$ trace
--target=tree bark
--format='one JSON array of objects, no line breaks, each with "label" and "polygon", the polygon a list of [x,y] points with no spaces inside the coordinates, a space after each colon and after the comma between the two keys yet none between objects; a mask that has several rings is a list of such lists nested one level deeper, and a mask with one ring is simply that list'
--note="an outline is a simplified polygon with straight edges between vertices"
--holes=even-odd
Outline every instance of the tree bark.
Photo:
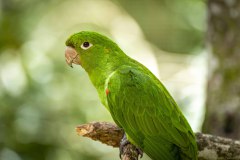
[{"label": "tree bark", "polygon": [[[210,135],[199,133],[195,133],[198,147],[198,156],[199,160],[218,160],[229,159],[240,160],[240,141],[236,141],[226,138]],[[91,123],[84,124],[77,127],[76,126],[76,130],[79,135],[90,138],[94,140],[99,141],[105,144],[115,147],[119,147],[120,142],[123,136],[124,132],[121,128],[118,127],[114,124],[106,122],[93,122]],[[128,145],[124,148],[124,152],[122,158],[122,160],[138,160],[139,155],[137,150],[135,146],[131,144],[129,145]]]},{"label": "tree bark", "polygon": [[236,139],[240,138],[240,68],[240,0],[208,0],[208,43],[211,49],[211,55],[209,58],[209,77],[207,93],[206,111],[205,120],[203,124],[203,132],[212,134]]}]

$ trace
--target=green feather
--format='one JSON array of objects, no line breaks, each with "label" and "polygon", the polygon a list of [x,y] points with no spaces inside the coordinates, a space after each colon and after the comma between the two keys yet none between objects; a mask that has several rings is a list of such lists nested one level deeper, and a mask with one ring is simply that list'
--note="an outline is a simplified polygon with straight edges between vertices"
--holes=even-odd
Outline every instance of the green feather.
[{"label": "green feather", "polygon": [[[158,160],[197,160],[197,147],[195,137],[188,123],[176,103],[167,90],[163,85],[146,67],[129,57],[112,41],[106,37],[94,32],[80,32],[72,36],[67,40],[66,45],[75,48],[78,53],[79,54],[82,66],[87,72],[92,82],[98,91],[101,101],[109,111],[117,125],[125,130],[128,140],[140,148],[153,159]],[[91,43],[92,47],[87,50],[80,49],[81,44],[86,41]],[[109,90],[108,94],[106,94],[106,90]]]},{"label": "green feather", "polygon": [[[156,83],[156,79],[152,74],[148,74],[144,72],[143,68],[140,68],[132,66],[122,66],[113,74],[109,80],[107,87],[110,92],[107,97],[108,105],[113,118],[123,127],[127,134],[132,139],[132,143],[143,149],[152,159],[177,159],[181,157],[185,159],[196,159],[196,144],[194,136],[191,129],[186,120],[169,94],[160,82]],[[115,91],[112,94],[111,91]]]}]

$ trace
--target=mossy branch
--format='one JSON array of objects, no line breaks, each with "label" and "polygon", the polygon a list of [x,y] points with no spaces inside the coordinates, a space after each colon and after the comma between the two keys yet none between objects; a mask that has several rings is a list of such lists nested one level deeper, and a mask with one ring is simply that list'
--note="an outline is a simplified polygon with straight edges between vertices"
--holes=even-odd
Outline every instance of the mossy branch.
[{"label": "mossy branch", "polygon": [[[198,146],[198,156],[199,160],[218,160],[229,159],[240,160],[240,141],[236,141],[231,139],[221,137],[205,134],[199,133],[195,133]],[[82,136],[90,138],[94,140],[99,141],[110,146],[115,147],[119,147],[120,142],[123,136],[124,132],[121,128],[112,123],[104,122],[91,122],[93,123],[89,123],[77,126],[76,129],[77,133]],[[137,150],[135,146],[131,144],[130,144],[126,146],[125,146],[123,151],[122,160],[138,160],[139,155]]]}]

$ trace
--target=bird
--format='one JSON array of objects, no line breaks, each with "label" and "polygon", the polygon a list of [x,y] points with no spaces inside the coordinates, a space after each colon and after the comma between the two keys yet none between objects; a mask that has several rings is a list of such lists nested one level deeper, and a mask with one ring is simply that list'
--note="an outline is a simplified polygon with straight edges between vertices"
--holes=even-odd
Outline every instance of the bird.
[{"label": "bird", "polygon": [[[102,103],[110,113],[115,123],[124,130],[125,134],[122,141],[131,143],[149,156],[152,160],[197,160],[197,146],[195,136],[188,122],[175,101],[163,84],[154,74],[143,65],[137,61],[131,58],[111,39],[103,35],[93,31],[81,31],[70,36],[66,41],[65,59],[68,65],[72,67],[72,64],[80,65],[87,73],[92,83],[96,89]],[[126,144],[125,142],[120,145]]]}]

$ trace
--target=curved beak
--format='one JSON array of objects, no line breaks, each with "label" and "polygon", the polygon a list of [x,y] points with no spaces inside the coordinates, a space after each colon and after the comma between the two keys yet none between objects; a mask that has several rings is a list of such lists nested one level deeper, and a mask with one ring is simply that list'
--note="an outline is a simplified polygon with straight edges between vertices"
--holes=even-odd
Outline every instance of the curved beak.
[{"label": "curved beak", "polygon": [[74,67],[72,66],[73,62],[75,64],[81,65],[80,57],[76,50],[73,48],[69,46],[67,46],[65,50],[65,54],[66,62],[70,67]]}]

